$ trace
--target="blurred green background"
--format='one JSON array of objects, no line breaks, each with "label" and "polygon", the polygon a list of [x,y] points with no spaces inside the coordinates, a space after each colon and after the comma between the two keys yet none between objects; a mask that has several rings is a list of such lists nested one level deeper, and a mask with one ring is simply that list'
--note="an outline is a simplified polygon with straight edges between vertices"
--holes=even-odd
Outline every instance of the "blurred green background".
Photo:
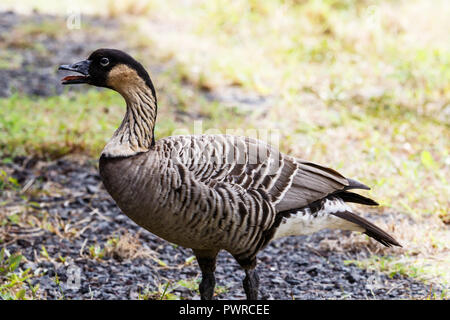
[{"label": "blurred green background", "polygon": [[[27,94],[23,87],[32,82],[34,69],[43,69],[39,59],[47,61],[48,85],[58,87],[56,64],[74,62],[62,60],[77,57],[82,60],[94,49],[103,46],[115,47],[131,53],[148,68],[156,85],[159,104],[156,137],[163,137],[184,130],[192,132],[194,121],[202,121],[203,130],[214,129],[224,133],[226,129],[267,129],[279,133],[279,149],[292,155],[329,166],[372,187],[368,195],[380,202],[381,208],[370,209],[370,213],[380,216],[379,224],[392,232],[405,245],[403,249],[378,249],[371,259],[357,262],[363,267],[413,276],[423,280],[447,283],[450,279],[450,237],[449,233],[450,175],[450,3],[444,0],[380,1],[325,0],[321,1],[292,0],[128,1],[18,1],[2,0],[1,11],[12,10],[23,17],[21,22],[0,34],[0,75],[11,77],[24,68],[32,75],[11,89],[0,100],[0,155],[4,163],[12,161],[15,156],[28,155],[49,159],[75,154],[82,154],[95,159],[120,122],[124,109],[122,98],[114,92],[92,88],[59,88],[52,94]],[[80,48],[62,56],[57,53],[68,44],[77,44]],[[29,53],[36,57],[34,63],[24,64]],[[28,18],[37,14],[44,15],[42,19]],[[5,175],[0,186],[8,187]],[[390,220],[380,218],[388,215]]]}]

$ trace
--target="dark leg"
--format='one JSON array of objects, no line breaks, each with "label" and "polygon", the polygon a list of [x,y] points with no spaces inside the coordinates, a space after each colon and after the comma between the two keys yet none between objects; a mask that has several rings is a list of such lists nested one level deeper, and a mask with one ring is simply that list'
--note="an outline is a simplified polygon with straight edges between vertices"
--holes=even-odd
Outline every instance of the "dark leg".
[{"label": "dark leg", "polygon": [[255,269],[247,269],[245,270],[246,276],[243,281],[243,285],[247,298],[247,300],[257,300],[258,298],[259,278]]},{"label": "dark leg", "polygon": [[216,260],[217,252],[215,251],[197,250],[193,250],[199,265],[202,272],[202,280],[199,286],[200,295],[202,300],[212,300],[214,295],[215,281],[214,273],[216,265]]},{"label": "dark leg", "polygon": [[243,287],[247,297],[247,300],[257,300],[258,298],[259,282],[259,278],[255,269],[256,267],[256,258],[254,257],[247,258],[239,257],[234,256],[237,261],[245,271],[246,275],[243,281]]}]

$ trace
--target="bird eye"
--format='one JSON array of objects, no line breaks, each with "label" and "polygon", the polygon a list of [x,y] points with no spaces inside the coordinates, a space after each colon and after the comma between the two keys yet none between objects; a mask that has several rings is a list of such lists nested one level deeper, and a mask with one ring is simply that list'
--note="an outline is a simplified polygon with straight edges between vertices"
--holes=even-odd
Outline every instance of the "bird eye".
[{"label": "bird eye", "polygon": [[105,67],[109,64],[109,59],[105,57],[104,57],[100,60],[100,64]]}]

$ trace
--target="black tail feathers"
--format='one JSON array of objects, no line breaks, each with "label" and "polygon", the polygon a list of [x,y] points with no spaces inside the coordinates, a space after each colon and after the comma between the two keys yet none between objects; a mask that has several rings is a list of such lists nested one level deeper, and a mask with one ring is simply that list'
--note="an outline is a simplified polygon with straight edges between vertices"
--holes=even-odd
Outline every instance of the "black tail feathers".
[{"label": "black tail feathers", "polygon": [[402,247],[393,237],[372,223],[361,217],[349,211],[343,212],[337,212],[331,213],[338,217],[356,224],[360,226],[365,229],[364,233],[386,246],[389,247],[393,246],[393,245]]},{"label": "black tail feathers", "polygon": [[334,194],[339,197],[345,202],[349,202],[362,204],[372,206],[378,206],[379,204],[375,201],[369,198],[363,196],[356,193],[344,191],[340,191]]}]

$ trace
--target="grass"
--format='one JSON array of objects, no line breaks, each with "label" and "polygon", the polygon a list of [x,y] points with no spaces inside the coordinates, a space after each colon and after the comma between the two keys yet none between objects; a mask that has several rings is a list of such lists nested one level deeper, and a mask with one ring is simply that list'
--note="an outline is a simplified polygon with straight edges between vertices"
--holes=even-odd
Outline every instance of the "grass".
[{"label": "grass", "polygon": [[[10,155],[34,153],[39,157],[47,156],[58,157],[73,152],[87,149],[92,150],[98,149],[105,140],[98,134],[108,129],[112,131],[114,127],[114,118],[117,122],[121,114],[112,107],[118,102],[114,95],[104,92],[97,92],[91,91],[85,95],[69,96],[63,95],[46,99],[15,95],[9,98],[0,100],[0,117],[2,118],[0,126],[0,137],[1,153]],[[98,117],[101,113],[109,115],[104,117]],[[87,135],[91,137],[86,139]]]},{"label": "grass", "polygon": [[[157,290],[151,290],[147,287],[137,293],[137,299],[142,300],[184,300],[185,298],[174,292],[177,288],[183,287],[189,290],[195,292],[194,295],[199,295],[199,284],[201,279],[197,277],[196,278],[180,280],[175,282],[169,281],[164,282],[166,283],[160,283],[156,289]],[[226,293],[229,289],[225,286],[216,285],[214,295],[218,295]]]},{"label": "grass", "polygon": [[[433,260],[423,261],[419,259],[415,259],[413,264],[408,254],[402,259],[398,259],[388,256],[382,256],[374,255],[369,258],[364,260],[352,260],[346,261],[346,264],[353,264],[363,269],[380,271],[386,273],[391,278],[397,276],[412,277],[423,281],[427,281],[427,275],[435,273],[436,272],[430,272],[429,268],[433,266]],[[430,289],[428,295],[422,298],[429,300],[447,299],[449,295],[448,288],[438,292],[433,288],[433,282],[430,282]]]},{"label": "grass", "polygon": [[37,295],[38,285],[34,286],[28,281],[33,275],[30,271],[32,269],[20,270],[19,265],[24,256],[17,254],[10,254],[4,247],[0,251],[0,298],[3,300],[13,300],[36,299]]},{"label": "grass", "polygon": [[[279,134],[279,148],[284,152],[335,168],[345,175],[362,181],[373,188],[367,194],[381,203],[382,207],[369,210],[373,215],[400,212],[402,216],[385,223],[384,227],[392,231],[405,248],[386,250],[377,249],[365,236],[350,237],[352,246],[359,244],[374,251],[375,255],[358,264],[362,267],[448,284],[450,272],[449,250],[450,164],[450,47],[447,38],[449,7],[445,1],[388,1],[315,0],[311,1],[235,1],[179,2],[158,0],[152,2],[151,6],[123,4],[125,27],[117,33],[128,40],[131,50],[145,65],[163,64],[164,70],[153,78],[157,86],[159,103],[157,137],[194,131],[194,121],[200,121],[204,131],[213,129],[223,133],[228,129],[245,129],[244,134],[252,130],[269,129]],[[78,152],[96,157],[121,120],[124,110],[122,98],[113,92],[91,89],[85,95],[69,91],[58,97],[38,98],[17,95],[0,100],[0,153],[3,157],[28,154],[52,158]],[[209,102],[204,93],[220,92],[231,86],[244,96],[250,92],[271,99],[271,105],[266,108],[243,109],[236,103]],[[86,12],[118,17],[118,11],[106,1],[86,4]],[[16,67],[21,62],[6,54],[0,57],[0,68],[9,63]],[[47,7],[38,1],[33,4],[48,12],[64,12],[65,8]],[[14,188],[14,183],[0,175],[0,186]],[[45,26],[40,29],[27,26],[20,32],[45,31]]]},{"label": "grass", "polygon": [[[69,92],[63,95],[46,98],[39,98],[14,94],[8,98],[0,98],[0,155],[8,159],[18,155],[33,154],[39,157],[56,158],[69,154],[80,152],[96,158],[106,143],[120,123],[125,111],[125,104],[122,97],[115,92],[103,90],[91,89],[84,93],[80,94]],[[171,92],[170,96],[161,96],[158,113],[160,120],[157,124],[155,132],[157,137],[164,137],[173,134],[180,134],[194,131],[193,124],[185,120],[194,117],[203,119],[202,124],[204,131],[213,128],[224,131],[228,123],[237,120],[236,125],[243,122],[245,117],[236,110],[216,103],[209,104],[205,97],[186,94],[189,90],[181,87],[180,83],[176,84],[172,83],[170,88]],[[182,111],[186,105],[192,106],[189,115]],[[216,122],[219,116],[224,123]],[[173,102],[167,107],[168,99]]]}]

